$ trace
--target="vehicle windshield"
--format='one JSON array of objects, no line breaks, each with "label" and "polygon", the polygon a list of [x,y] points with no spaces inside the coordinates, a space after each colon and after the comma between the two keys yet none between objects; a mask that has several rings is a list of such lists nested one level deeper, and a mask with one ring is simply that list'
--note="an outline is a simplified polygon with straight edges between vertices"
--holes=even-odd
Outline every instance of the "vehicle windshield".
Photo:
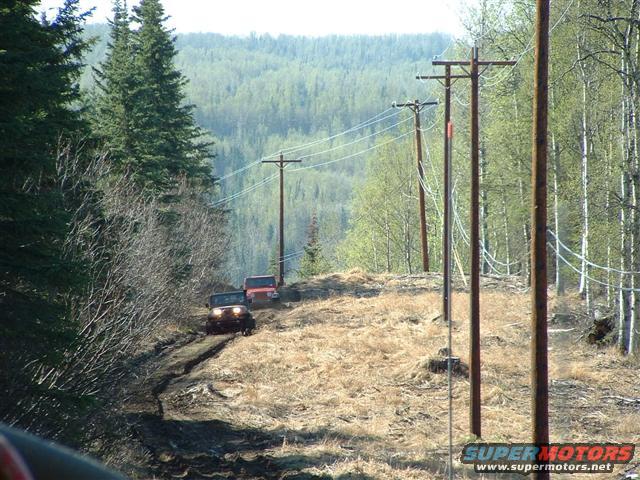
[{"label": "vehicle windshield", "polygon": [[276,287],[276,282],[275,277],[271,276],[269,277],[251,277],[246,279],[245,286],[247,288],[251,288]]},{"label": "vehicle windshield", "polygon": [[221,306],[242,304],[245,303],[245,296],[244,292],[233,292],[231,293],[227,293],[215,294],[211,296],[209,302],[211,306]]}]

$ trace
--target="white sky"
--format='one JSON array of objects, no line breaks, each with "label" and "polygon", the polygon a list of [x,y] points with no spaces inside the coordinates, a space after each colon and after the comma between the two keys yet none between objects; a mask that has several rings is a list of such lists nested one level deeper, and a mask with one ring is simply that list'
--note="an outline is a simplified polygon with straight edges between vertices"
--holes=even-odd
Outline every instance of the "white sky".
[{"label": "white sky", "polygon": [[[259,33],[317,36],[332,34],[363,34],[380,35],[390,33],[425,33],[437,31],[451,33],[457,36],[462,34],[462,28],[458,19],[461,0],[255,0],[162,0],[166,13],[172,17],[167,24],[178,32],[214,32],[229,35],[246,35],[252,32]],[[104,22],[111,14],[112,0],[80,0],[82,9],[97,7],[91,22]],[[42,0],[39,11],[61,6],[64,0]],[[137,4],[139,0],[129,0],[129,4]]]}]

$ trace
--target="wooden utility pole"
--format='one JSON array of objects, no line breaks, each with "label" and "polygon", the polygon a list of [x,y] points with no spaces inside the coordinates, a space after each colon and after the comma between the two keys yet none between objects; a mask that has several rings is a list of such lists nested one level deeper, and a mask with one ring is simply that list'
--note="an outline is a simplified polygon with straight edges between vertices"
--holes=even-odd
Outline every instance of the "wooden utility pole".
[{"label": "wooden utility pole", "polygon": [[[442,252],[443,261],[442,265],[443,283],[443,294],[442,313],[444,321],[448,325],[451,321],[450,315],[451,309],[451,195],[451,186],[450,141],[448,134],[450,122],[451,110],[451,92],[452,80],[469,77],[466,75],[451,75],[451,66],[445,66],[445,75],[439,75],[419,76],[415,77],[420,80],[426,80],[428,79],[437,80],[445,87],[444,118],[444,162],[443,183],[444,187],[443,192],[443,221],[444,225],[442,241]],[[449,355],[453,354],[449,351]]]},{"label": "wooden utility pole", "polygon": [[262,163],[272,163],[277,164],[279,171],[280,203],[279,230],[279,278],[278,285],[282,287],[285,283],[284,277],[285,273],[284,246],[284,170],[286,165],[290,163],[300,163],[302,160],[284,160],[284,156],[281,152],[278,160],[263,160]]},{"label": "wooden utility pole", "polygon": [[[532,392],[533,431],[532,440],[534,444],[547,444],[549,440],[548,395],[548,343],[547,320],[547,254],[546,250],[547,232],[547,133],[548,93],[549,17],[549,0],[536,0],[536,33],[534,77],[532,151],[532,177],[531,232],[532,245],[531,252],[531,289],[532,315],[531,356],[532,368],[531,372]],[[534,478],[540,480],[549,479],[549,471],[534,471]]]},{"label": "wooden utility pole", "polygon": [[[452,334],[451,311],[451,279],[450,275],[451,269],[450,257],[451,249],[451,217],[448,216],[444,229],[447,234],[447,242],[446,246],[448,263],[446,267],[447,275],[447,281],[444,288],[444,293],[446,300],[446,306],[447,310],[445,316],[447,320],[448,330],[448,359],[447,363],[448,391],[448,460],[448,480],[453,480],[453,404],[452,381]],[[452,159],[453,127],[453,123],[448,119],[445,134],[447,152],[446,155],[450,164]],[[451,169],[447,168],[445,174],[445,183],[447,186],[447,191],[450,191],[451,185]],[[449,212],[452,204],[452,197],[448,196],[445,203]],[[450,68],[447,66],[447,72],[450,73]],[[446,117],[448,117],[450,112],[447,112]]]},{"label": "wooden utility pole", "polygon": [[[461,67],[466,74],[462,77],[471,79],[471,180],[470,203],[470,256],[471,260],[470,275],[470,390],[470,430],[473,435],[481,438],[481,386],[480,363],[480,310],[479,293],[480,259],[479,208],[479,76],[490,66],[502,66],[515,65],[515,61],[479,61],[478,47],[473,47],[470,60],[466,61],[433,60],[432,65],[449,67],[454,66]],[[478,71],[480,66],[484,67],[482,72]],[[449,78],[453,77],[449,74]]]},{"label": "wooden utility pole", "polygon": [[414,102],[406,103],[394,103],[393,106],[399,108],[406,107],[411,109],[414,114],[415,138],[416,153],[419,179],[418,183],[419,193],[420,239],[421,237],[422,264],[424,273],[429,271],[429,259],[428,236],[425,207],[425,194],[423,186],[424,177],[423,164],[421,135],[420,112],[426,106],[438,105],[438,102],[420,102],[417,98]]},{"label": "wooden utility pole", "polygon": [[479,203],[479,96],[478,86],[479,82],[478,67],[478,48],[473,46],[470,62],[471,88],[471,157],[470,220],[471,269],[470,286],[471,293],[470,298],[470,386],[471,390],[470,415],[470,426],[472,434],[481,437],[481,382],[480,359],[480,300],[479,296],[480,264]]}]

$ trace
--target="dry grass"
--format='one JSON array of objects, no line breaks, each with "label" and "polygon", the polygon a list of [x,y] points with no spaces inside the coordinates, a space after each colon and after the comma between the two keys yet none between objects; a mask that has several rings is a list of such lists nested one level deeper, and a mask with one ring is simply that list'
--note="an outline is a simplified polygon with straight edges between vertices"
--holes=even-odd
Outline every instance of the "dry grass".
[{"label": "dry grass", "polygon": [[[338,295],[324,300],[308,301],[279,313],[252,336],[231,344],[213,361],[197,371],[197,380],[210,383],[222,395],[201,398],[191,412],[197,417],[222,419],[238,426],[283,434],[283,443],[268,453],[285,462],[303,455],[317,460],[306,472],[345,478],[415,479],[442,478],[447,444],[447,376],[426,371],[424,361],[446,346],[447,329],[437,317],[441,300],[439,293],[427,292],[413,295],[384,294],[364,299]],[[637,407],[622,403],[615,397],[639,398],[638,363],[621,358],[613,349],[599,350],[575,341],[575,333],[551,333],[550,352],[552,441],[593,441],[640,442],[640,414]],[[530,408],[529,295],[485,290],[481,300],[483,400],[483,432],[485,441],[526,442],[530,436]],[[468,440],[468,382],[466,378],[454,378],[454,441],[457,453]],[[453,353],[468,363],[468,295],[457,293],[453,305]],[[348,275],[362,279],[362,272],[352,272]],[[461,471],[462,478],[473,477],[472,473]]]}]

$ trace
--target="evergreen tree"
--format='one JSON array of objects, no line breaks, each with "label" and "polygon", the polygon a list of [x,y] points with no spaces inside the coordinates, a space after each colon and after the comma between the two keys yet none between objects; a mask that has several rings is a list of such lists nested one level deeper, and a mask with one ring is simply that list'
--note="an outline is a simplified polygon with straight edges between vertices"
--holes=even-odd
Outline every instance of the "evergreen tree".
[{"label": "evergreen tree", "polygon": [[319,229],[317,215],[314,213],[308,227],[307,242],[304,248],[304,253],[300,262],[300,266],[298,272],[302,278],[307,278],[325,273],[330,270],[330,266],[322,251],[322,247],[319,236]]},{"label": "evergreen tree", "polygon": [[110,24],[110,39],[107,58],[99,67],[93,69],[99,93],[95,109],[94,128],[97,137],[101,139],[109,150],[115,173],[121,174],[126,173],[146,177],[145,165],[138,165],[134,168],[137,155],[136,148],[138,142],[135,136],[136,115],[140,115],[140,107],[136,102],[137,84],[134,72],[132,35],[126,1],[115,0],[113,9],[114,17]]},{"label": "evergreen tree", "polygon": [[2,315],[0,341],[0,388],[3,392],[0,404],[0,419],[15,419],[21,402],[13,399],[34,395],[49,397],[59,396],[61,392],[43,391],[34,377],[38,368],[56,364],[65,346],[73,339],[74,329],[66,317],[67,298],[79,290],[80,277],[77,270],[66,258],[64,248],[69,216],[56,181],[56,149],[60,136],[71,136],[83,129],[77,108],[71,108],[78,97],[76,82],[81,68],[80,56],[87,45],[80,37],[83,15],[78,14],[78,0],[67,0],[52,23],[38,22],[34,9],[36,0],[8,0],[0,9],[0,76],[3,80],[0,84],[0,311]]},{"label": "evergreen tree", "polygon": [[[141,189],[154,194],[164,193],[176,187],[178,178],[183,177],[192,182],[211,184],[210,167],[207,162],[209,143],[202,141],[203,131],[194,123],[193,106],[184,104],[185,96],[183,91],[187,81],[174,65],[176,50],[171,32],[163,26],[166,16],[159,0],[143,0],[134,10],[133,18],[129,17],[126,0],[115,0],[106,59],[94,72],[99,94],[94,122],[96,134],[109,150],[116,174],[129,174]],[[136,31],[131,28],[131,21],[140,26]]]},{"label": "evergreen tree", "polygon": [[135,112],[136,134],[140,140],[136,161],[144,165],[145,179],[157,190],[167,190],[173,186],[176,178],[183,176],[190,180],[210,180],[210,169],[206,162],[208,144],[201,142],[203,133],[193,120],[193,105],[184,105],[185,96],[183,90],[187,80],[175,67],[174,62],[176,51],[171,33],[163,24],[166,19],[163,8],[159,0],[143,0],[134,10],[134,21],[140,25],[134,37],[135,54],[134,70],[138,87],[137,94],[138,108]]},{"label": "evergreen tree", "polygon": [[269,257],[268,274],[279,275],[279,249],[277,244],[274,244]]}]

